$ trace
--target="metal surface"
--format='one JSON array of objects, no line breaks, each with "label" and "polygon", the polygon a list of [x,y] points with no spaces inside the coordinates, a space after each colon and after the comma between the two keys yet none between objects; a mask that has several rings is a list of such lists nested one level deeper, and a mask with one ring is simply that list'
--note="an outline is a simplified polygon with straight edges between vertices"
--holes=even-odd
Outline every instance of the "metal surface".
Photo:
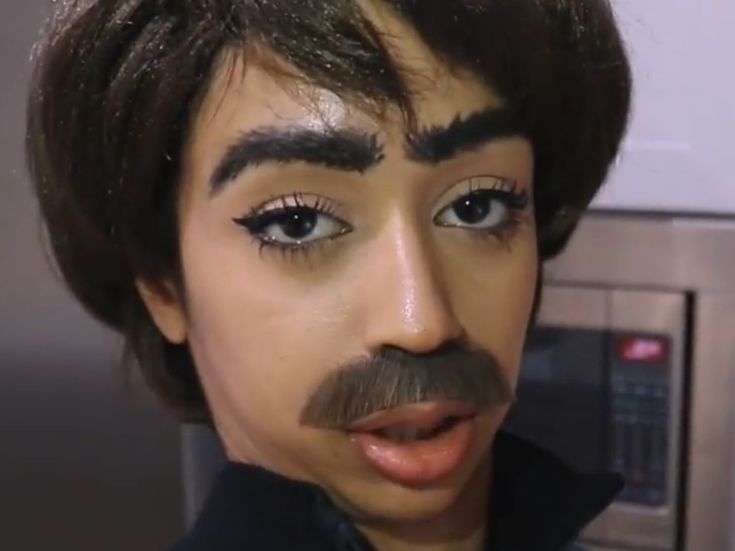
[{"label": "metal surface", "polygon": [[625,544],[635,548],[673,550],[676,544],[679,464],[683,369],[683,350],[685,307],[684,296],[680,294],[615,290],[609,292],[610,304],[609,328],[614,331],[638,331],[645,333],[672,335],[671,352],[672,361],[670,374],[669,441],[667,465],[668,478],[667,485],[669,500],[668,506],[658,509],[620,504],[613,505],[607,512],[592,523],[586,532],[586,536],[593,540]]},{"label": "metal surface", "polygon": [[547,279],[552,282],[565,282],[659,289],[731,292],[735,290],[735,218],[719,219],[707,219],[653,215],[626,215],[607,213],[593,213],[583,220],[565,252],[559,257],[547,264]]},{"label": "metal surface", "polygon": [[690,425],[690,440],[686,551],[735,549],[735,294],[712,294],[699,295],[696,307],[695,347],[692,378],[693,404]]},{"label": "metal surface", "polygon": [[[683,345],[685,310],[685,297],[681,294],[662,292],[612,290],[601,288],[585,288],[550,285],[545,288],[543,301],[539,314],[539,324],[560,327],[595,329],[606,329],[614,331],[638,331],[643,333],[671,335],[673,339],[670,390],[669,426],[672,432],[669,447],[667,470],[671,474],[679,472],[679,428],[681,424],[681,415],[683,368]],[[670,506],[658,509],[619,504],[612,506],[585,531],[584,539],[591,541],[612,542],[638,548],[669,550],[674,549],[676,532],[678,491],[676,476],[670,476],[667,482]]]},{"label": "metal surface", "polygon": [[549,285],[544,287],[542,303],[538,315],[538,325],[552,325],[556,327],[575,329],[581,327],[604,330],[608,325],[608,292],[600,288],[583,288],[571,286]]},{"label": "metal surface", "polygon": [[689,293],[693,299],[694,309],[690,336],[692,349],[690,401],[688,425],[688,448],[684,450],[686,490],[683,526],[685,545],[675,551],[733,551],[735,547],[735,218],[714,219],[670,216],[647,216],[605,213],[592,213],[583,220],[565,252],[547,265],[546,280],[552,284],[598,285]]}]

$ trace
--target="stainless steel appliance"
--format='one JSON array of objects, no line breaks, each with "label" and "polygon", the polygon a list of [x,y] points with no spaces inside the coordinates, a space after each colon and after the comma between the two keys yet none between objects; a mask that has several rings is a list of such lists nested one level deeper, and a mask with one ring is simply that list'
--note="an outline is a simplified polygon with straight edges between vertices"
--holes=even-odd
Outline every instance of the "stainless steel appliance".
[{"label": "stainless steel appliance", "polygon": [[[607,294],[606,324],[609,338],[622,334],[641,338],[640,354],[656,356],[658,346],[668,340],[668,361],[658,367],[657,383],[668,380],[665,501],[656,503],[631,502],[629,493],[593,526],[585,536],[610,549],[669,549],[677,551],[735,551],[735,217],[711,217],[593,212],[584,219],[565,252],[547,266],[546,280],[551,287],[556,285],[604,289]],[[613,421],[613,427],[607,429],[608,440],[616,443],[615,415],[628,415],[624,425],[631,451],[657,446],[661,425],[654,423],[655,399],[616,393],[614,377],[607,410]],[[550,323],[578,318],[592,306],[577,296],[572,304],[543,307]],[[609,365],[610,373],[627,376],[634,365],[623,365],[615,355]],[[620,401],[630,410],[636,410],[634,418],[615,407]],[[641,487],[630,471],[629,488]],[[619,457],[612,449],[607,454],[609,462]],[[572,311],[565,319],[563,310]],[[548,302],[555,300],[552,290]]]},{"label": "stainless steel appliance", "polygon": [[631,548],[673,550],[677,539],[682,415],[684,407],[686,296],[680,293],[565,286],[547,286],[538,326],[529,336],[518,392],[519,400],[507,419],[506,428],[550,450],[581,471],[616,471],[625,475],[626,487],[615,504],[585,532],[585,542],[621,545]]}]

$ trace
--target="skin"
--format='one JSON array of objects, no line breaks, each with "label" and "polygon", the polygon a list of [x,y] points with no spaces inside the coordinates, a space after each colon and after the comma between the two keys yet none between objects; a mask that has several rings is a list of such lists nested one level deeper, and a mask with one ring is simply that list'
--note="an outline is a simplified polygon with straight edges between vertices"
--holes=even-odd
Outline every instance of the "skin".
[{"label": "skin", "polygon": [[[488,450],[508,408],[500,407],[482,413],[469,456],[452,476],[428,488],[408,488],[387,480],[365,463],[346,433],[301,427],[298,416],[313,389],[342,362],[389,345],[416,353],[428,353],[450,341],[462,339],[497,356],[510,381],[516,382],[534,291],[538,263],[532,203],[518,215],[518,225],[501,236],[481,235],[473,228],[444,227],[436,223],[437,215],[469,191],[468,178],[483,177],[479,185],[488,186],[499,177],[514,181],[518,189],[532,193],[533,153],[526,138],[509,138],[488,143],[434,166],[409,160],[405,152],[405,127],[395,111],[377,121],[329,92],[295,81],[277,80],[248,56],[231,54],[222,60],[195,119],[185,152],[178,213],[186,300],[139,282],[139,289],[158,327],[170,341],[189,345],[229,458],[320,485],[380,550],[476,550],[482,547],[491,464]],[[266,164],[246,170],[214,196],[209,190],[210,177],[229,145],[243,133],[254,128],[292,125],[317,129],[350,127],[377,134],[385,155],[383,161],[361,174],[296,163]],[[415,106],[420,126],[448,125],[453,119],[502,104],[502,100],[471,76],[447,70],[411,31],[383,13],[375,19],[392,34],[392,50],[418,75]],[[289,197],[301,192],[307,206],[317,197],[333,206],[333,215],[349,224],[352,231],[294,254],[264,247],[234,220],[264,205],[281,206],[278,197]]]}]

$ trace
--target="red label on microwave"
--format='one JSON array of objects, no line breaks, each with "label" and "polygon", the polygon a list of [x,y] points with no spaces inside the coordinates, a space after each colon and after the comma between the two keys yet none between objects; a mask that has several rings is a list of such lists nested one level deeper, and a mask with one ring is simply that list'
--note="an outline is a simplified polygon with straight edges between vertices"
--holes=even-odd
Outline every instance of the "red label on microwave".
[{"label": "red label on microwave", "polygon": [[668,360],[668,344],[666,339],[658,337],[649,337],[635,336],[623,338],[618,341],[617,354],[619,360],[653,363],[666,363]]}]

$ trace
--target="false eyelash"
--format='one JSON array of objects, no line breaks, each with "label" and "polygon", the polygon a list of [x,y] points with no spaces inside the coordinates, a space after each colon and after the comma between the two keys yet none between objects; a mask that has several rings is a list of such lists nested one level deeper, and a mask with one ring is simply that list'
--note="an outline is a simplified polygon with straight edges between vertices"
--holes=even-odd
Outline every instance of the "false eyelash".
[{"label": "false eyelash", "polygon": [[478,178],[471,178],[468,182],[468,189],[467,194],[474,193],[487,190],[492,191],[499,192],[504,196],[507,201],[507,206],[513,211],[520,211],[525,209],[530,202],[530,194],[525,190],[519,190],[518,185],[515,181],[502,178],[494,178],[495,182],[489,186],[484,186],[477,183]]},{"label": "false eyelash", "polygon": [[[279,196],[273,197],[260,205],[253,208],[246,215],[233,219],[234,222],[244,227],[254,236],[257,232],[257,228],[266,226],[272,219],[296,209],[312,209],[320,214],[324,214],[330,216],[334,216],[339,207],[335,203],[319,196],[313,196],[314,200],[312,205],[306,201],[304,195],[300,193],[295,193],[288,196]],[[273,207],[268,206],[278,200],[281,205]],[[287,202],[290,198],[294,204]]]},{"label": "false eyelash", "polygon": [[[281,215],[286,214],[296,209],[311,209],[319,213],[339,219],[335,214],[338,210],[338,205],[334,202],[319,196],[307,196],[298,192],[285,196],[275,196],[261,204],[251,209],[247,215],[232,220],[246,229],[261,255],[268,249],[286,256],[294,257],[300,254],[305,258],[322,246],[345,234],[341,233],[331,237],[305,243],[283,243],[262,238],[259,233]],[[270,207],[275,201],[277,206]]]},{"label": "false eyelash", "polygon": [[[281,212],[297,208],[310,208],[315,210],[322,214],[333,215],[338,209],[336,203],[317,195],[306,195],[300,192],[295,192],[291,194],[283,196],[274,196],[257,206],[251,209],[249,213],[239,220],[252,218],[276,211]],[[272,208],[268,206],[277,201],[280,202],[280,206]],[[308,200],[312,198],[314,200],[312,205]],[[293,201],[293,204],[289,203],[289,199]]]},{"label": "false eyelash", "polygon": [[288,244],[276,242],[271,242],[259,238],[255,235],[251,235],[251,239],[258,250],[260,256],[267,252],[273,252],[281,255],[284,259],[291,260],[299,260],[298,256],[302,260],[307,260],[323,246],[335,239],[335,237],[328,238],[298,245],[296,244]]},{"label": "false eyelash", "polygon": [[489,229],[485,231],[479,231],[475,232],[475,237],[485,240],[491,238],[496,239],[507,246],[509,251],[513,238],[519,230],[523,223],[523,217],[520,210],[509,209],[509,218],[498,228]]}]

